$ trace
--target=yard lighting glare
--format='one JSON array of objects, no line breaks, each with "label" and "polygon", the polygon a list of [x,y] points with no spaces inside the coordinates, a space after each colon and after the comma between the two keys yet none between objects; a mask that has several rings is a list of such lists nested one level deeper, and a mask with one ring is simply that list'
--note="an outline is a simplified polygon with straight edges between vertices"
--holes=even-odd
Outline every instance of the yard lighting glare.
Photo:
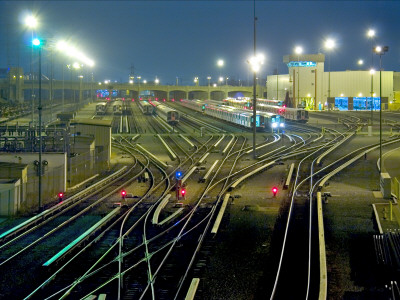
[{"label": "yard lighting glare", "polygon": [[36,28],[38,24],[38,23],[37,19],[33,16],[27,16],[25,20],[25,24],[30,28]]},{"label": "yard lighting glare", "polygon": [[325,47],[328,49],[333,49],[335,46],[335,41],[331,39],[328,39],[325,43]]},{"label": "yard lighting glare", "polygon": [[296,47],[295,48],[295,53],[299,55],[302,54],[303,50],[302,47],[298,46]]},{"label": "yard lighting glare", "polygon": [[254,72],[258,72],[260,70],[261,66],[264,62],[264,56],[261,54],[256,55],[258,56],[254,56],[249,59],[248,62],[250,65],[253,71]]},{"label": "yard lighting glare", "polygon": [[40,40],[36,38],[37,39],[35,39],[32,41],[33,45],[38,46],[39,46],[41,42],[40,41]]},{"label": "yard lighting glare", "polygon": [[85,55],[81,52],[76,49],[75,47],[71,46],[64,41],[59,41],[57,44],[57,49],[67,55],[76,59],[80,61],[84,64],[90,66],[88,67],[93,67],[94,65],[94,61],[90,59]]},{"label": "yard lighting glare", "polygon": [[367,36],[370,38],[373,38],[375,35],[375,31],[373,29],[369,29],[367,32]]}]

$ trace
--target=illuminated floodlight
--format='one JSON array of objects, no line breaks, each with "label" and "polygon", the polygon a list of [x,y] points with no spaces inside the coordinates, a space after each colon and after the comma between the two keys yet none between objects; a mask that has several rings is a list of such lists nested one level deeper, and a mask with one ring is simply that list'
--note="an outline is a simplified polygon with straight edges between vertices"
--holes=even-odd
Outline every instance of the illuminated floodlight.
[{"label": "illuminated floodlight", "polygon": [[329,40],[326,40],[325,44],[325,48],[329,49],[333,49],[335,46],[335,41],[331,39],[327,39]]},{"label": "illuminated floodlight", "polygon": [[74,69],[80,69],[81,66],[78,62],[74,62],[72,66]]},{"label": "illuminated floodlight", "polygon": [[66,55],[76,59],[88,66],[93,67],[94,65],[94,61],[90,59],[85,55],[73,46],[69,45],[67,42],[63,41],[59,41],[58,43],[57,41],[56,48],[60,51],[61,51]]},{"label": "illuminated floodlight", "polygon": [[224,78],[223,77],[219,77],[219,81],[222,82],[223,82]]},{"label": "illuminated floodlight", "polygon": [[361,59],[358,60],[358,65],[363,65],[364,61]]},{"label": "illuminated floodlight", "polygon": [[133,84],[133,80],[129,80],[129,83],[132,84]]},{"label": "illuminated floodlight", "polygon": [[42,43],[41,42],[39,39],[35,38],[36,39],[33,39],[32,43],[34,46],[38,46]]},{"label": "illuminated floodlight", "polygon": [[264,55],[260,54],[257,55],[252,57],[248,60],[248,61],[253,71],[254,72],[258,72],[260,70],[261,66],[264,62]]},{"label": "illuminated floodlight", "polygon": [[299,55],[303,53],[303,48],[300,46],[296,46],[295,49],[295,53]]},{"label": "illuminated floodlight", "polygon": [[32,16],[27,16],[25,19],[25,24],[30,28],[36,28],[38,24],[38,23],[37,19],[35,17],[31,15]]},{"label": "illuminated floodlight", "polygon": [[376,37],[375,36],[375,30],[371,29],[370,28],[367,32],[367,36],[370,38]]},{"label": "illuminated floodlight", "polygon": [[375,74],[375,70],[374,69],[370,69],[370,73],[371,75]]},{"label": "illuminated floodlight", "polygon": [[223,67],[224,65],[224,60],[220,59],[217,61],[218,68],[219,67]]}]

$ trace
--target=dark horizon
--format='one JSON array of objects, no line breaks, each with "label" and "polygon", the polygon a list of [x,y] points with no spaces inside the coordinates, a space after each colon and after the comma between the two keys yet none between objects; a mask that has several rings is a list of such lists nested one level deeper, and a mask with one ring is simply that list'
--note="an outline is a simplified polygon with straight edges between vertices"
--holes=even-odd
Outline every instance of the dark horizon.
[{"label": "dark horizon", "polygon": [[[202,85],[207,84],[207,76],[211,76],[214,83],[220,75],[245,82],[252,79],[246,60],[253,54],[253,1],[124,1],[116,2],[100,1],[60,1],[54,2],[42,1],[24,2],[0,1],[1,15],[1,37],[0,68],[22,66],[26,75],[30,71],[31,31],[25,28],[23,22],[24,16],[31,12],[40,19],[40,26],[36,32],[37,36],[55,40],[68,39],[77,44],[80,50],[96,62],[94,68],[86,72],[93,72],[96,81],[112,80],[127,82],[132,69],[134,75],[151,82],[158,78],[161,84],[175,84],[177,76],[180,84],[192,85],[194,77],[198,77]],[[379,57],[372,54],[372,47],[377,44],[389,46],[389,52],[382,57],[383,70],[399,71],[400,47],[395,24],[400,11],[400,3],[393,1],[341,1],[337,2],[325,1],[256,1],[257,31],[257,50],[265,55],[266,60],[258,77],[263,78],[274,73],[276,68],[280,74],[287,74],[287,67],[282,61],[284,55],[292,53],[295,46],[301,45],[306,53],[316,53],[322,50],[324,38],[334,38],[338,47],[330,54],[332,71],[359,70],[369,69],[373,59],[375,70],[379,68]],[[55,78],[61,79],[61,66],[73,61],[58,53],[55,57]],[[43,51],[43,73],[48,76],[50,65],[49,51]],[[368,40],[366,33],[369,28],[376,29],[375,41]],[[225,60],[225,66],[218,69],[216,62],[220,58]],[[364,60],[364,66],[356,65],[359,58]]]}]

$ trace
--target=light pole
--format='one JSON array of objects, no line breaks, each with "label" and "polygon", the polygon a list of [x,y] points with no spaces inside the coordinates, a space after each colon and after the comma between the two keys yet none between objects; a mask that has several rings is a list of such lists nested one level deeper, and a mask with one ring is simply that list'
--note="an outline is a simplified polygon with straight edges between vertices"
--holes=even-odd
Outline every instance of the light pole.
[{"label": "light pole", "polygon": [[217,61],[217,66],[218,66],[220,70],[220,74],[219,74],[221,77],[221,70],[224,65],[224,60],[220,59]]},{"label": "light pole", "polygon": [[371,119],[370,123],[371,121],[371,127],[373,124],[373,114],[374,104],[374,100],[373,83],[373,77],[375,73],[375,71],[372,67],[370,70],[371,78]]},{"label": "light pole", "polygon": [[[34,79],[33,72],[33,49],[34,45],[32,43],[31,58],[30,64],[31,82],[31,101],[32,103],[31,108],[32,112],[31,117],[32,125],[33,127],[34,117],[34,96],[35,98],[34,89],[34,84],[33,77]],[[31,37],[33,41],[34,30],[37,26],[38,23],[36,18],[33,16],[28,16],[25,20],[25,25],[29,28],[31,28]]]},{"label": "light pole", "polygon": [[207,78],[208,82],[208,86],[210,86],[210,84],[211,76],[208,76]]},{"label": "light pole", "polygon": [[373,87],[373,75],[375,74],[375,70],[373,68],[373,64],[374,50],[373,43],[374,45],[375,30],[371,29],[370,28],[367,32],[367,38],[371,40],[371,50],[372,48],[371,55],[371,68],[370,72],[371,76],[371,127],[373,124],[373,112],[374,106]]},{"label": "light pole", "polygon": [[[331,39],[328,39],[325,43],[325,48],[328,50],[332,50],[335,46],[335,41]],[[330,86],[330,58],[331,56],[329,52],[329,55],[328,60],[329,58],[328,65],[329,70],[328,81],[328,98],[330,98],[331,89]]]},{"label": "light pole", "polygon": [[388,46],[380,47],[382,46],[377,46],[374,48],[374,52],[380,57],[380,94],[379,92],[380,100],[380,174],[382,174],[382,55],[383,55],[387,52],[388,52],[389,47]]},{"label": "light pole", "polygon": [[42,118],[41,87],[41,83],[42,85],[41,78],[42,73],[41,66],[41,49],[43,44],[44,46],[45,42],[35,38],[32,43],[38,48],[39,66],[39,71],[38,73],[39,77],[38,106],[39,138],[39,160],[38,169],[39,177],[38,190],[39,188],[38,195],[38,203],[39,211],[43,210],[42,209],[41,197],[42,191]]},{"label": "light pole", "polygon": [[141,76],[139,76],[137,77],[138,81],[138,101],[142,100],[140,98],[140,86]]},{"label": "light pole", "polygon": [[297,54],[298,62],[297,72],[298,76],[297,85],[298,89],[297,94],[297,104],[296,106],[297,108],[300,103],[299,87],[300,85],[299,76],[300,78],[299,73],[300,60],[299,57],[301,53],[302,55],[303,50],[301,46],[296,46],[295,49],[295,53]]},{"label": "light pole", "polygon": [[195,77],[194,80],[195,86],[198,86],[199,85],[199,81],[198,77]]}]

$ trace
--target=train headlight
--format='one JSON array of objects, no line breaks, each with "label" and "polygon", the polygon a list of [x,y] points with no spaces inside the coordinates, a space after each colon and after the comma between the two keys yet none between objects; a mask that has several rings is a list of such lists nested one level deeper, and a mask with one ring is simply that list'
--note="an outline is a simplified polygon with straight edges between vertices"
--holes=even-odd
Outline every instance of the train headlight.
[{"label": "train headlight", "polygon": [[280,123],[280,127],[283,127],[281,128],[285,127],[285,124],[284,123]]},{"label": "train headlight", "polygon": [[278,124],[276,123],[272,123],[272,128],[277,128],[278,126]]}]

